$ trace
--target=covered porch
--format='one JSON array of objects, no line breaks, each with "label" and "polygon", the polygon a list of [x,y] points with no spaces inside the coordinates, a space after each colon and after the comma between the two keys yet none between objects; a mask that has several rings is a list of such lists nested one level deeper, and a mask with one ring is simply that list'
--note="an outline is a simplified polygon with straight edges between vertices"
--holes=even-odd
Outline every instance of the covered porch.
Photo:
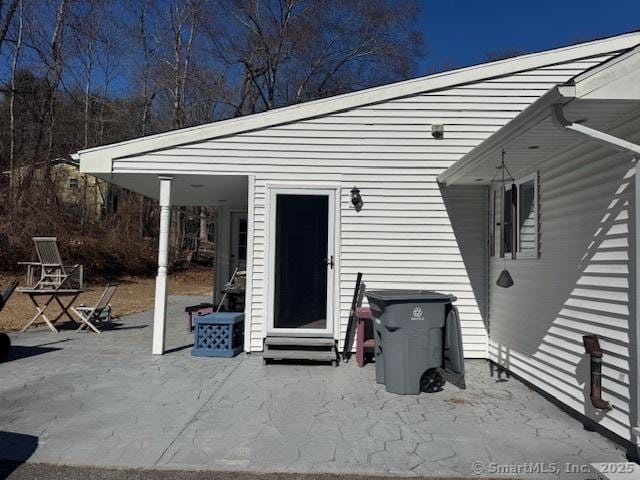
[{"label": "covered porch", "polygon": [[[152,354],[164,354],[167,348],[167,285],[169,254],[169,242],[171,231],[171,208],[176,207],[204,207],[216,209],[214,281],[213,298],[205,300],[216,305],[222,300],[222,290],[236,269],[247,272],[247,285],[251,285],[251,258],[247,254],[251,247],[253,220],[249,214],[253,204],[250,194],[254,189],[249,187],[254,177],[247,175],[200,175],[181,173],[160,175],[137,173],[115,173],[107,175],[102,175],[103,179],[127,189],[159,201],[160,209],[160,223],[158,243],[158,271],[156,279],[155,304],[153,320]],[[247,294],[240,304],[245,306],[251,295],[247,287]],[[247,330],[251,327],[248,320],[244,322]]]}]

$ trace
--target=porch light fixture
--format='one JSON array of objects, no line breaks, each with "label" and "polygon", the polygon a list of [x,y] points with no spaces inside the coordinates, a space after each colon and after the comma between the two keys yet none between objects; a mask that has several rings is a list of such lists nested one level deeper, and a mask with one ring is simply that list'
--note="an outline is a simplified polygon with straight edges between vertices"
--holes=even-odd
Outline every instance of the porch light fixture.
[{"label": "porch light fixture", "polygon": [[363,204],[362,198],[360,194],[360,190],[355,186],[350,190],[351,196],[351,202],[357,212],[360,212],[362,208]]},{"label": "porch light fixture", "polygon": [[443,139],[444,137],[444,125],[442,124],[433,124],[431,127],[431,131],[433,138],[438,139]]}]

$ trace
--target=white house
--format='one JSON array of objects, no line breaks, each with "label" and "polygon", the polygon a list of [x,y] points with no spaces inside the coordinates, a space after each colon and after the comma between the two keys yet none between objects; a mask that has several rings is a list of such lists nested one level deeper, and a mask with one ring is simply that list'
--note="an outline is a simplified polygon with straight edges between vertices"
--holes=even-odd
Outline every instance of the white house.
[{"label": "white house", "polygon": [[[245,351],[261,351],[268,336],[344,338],[356,273],[362,271],[368,288],[421,288],[453,293],[458,299],[466,357],[491,359],[573,410],[597,423],[634,451],[638,444],[638,335],[636,283],[634,155],[639,152],[640,89],[639,32],[461,69],[240,118],[150,136],[78,152],[82,171],[160,200],[161,225],[153,352],[163,353],[166,306],[166,256],[170,205],[218,205],[223,213],[218,246],[217,281],[222,284],[236,263],[246,261],[247,275]],[[516,242],[505,246],[496,219],[501,203],[493,181],[504,148],[506,163],[528,208],[514,224]],[[589,366],[581,343],[583,334],[599,334],[604,352],[603,393],[615,406],[608,413],[593,409],[589,396]],[[500,244],[516,285],[506,290],[494,285],[503,266]],[[359,188],[363,203],[359,212],[352,206],[350,191]],[[433,126],[443,126],[443,137],[432,133]]]}]

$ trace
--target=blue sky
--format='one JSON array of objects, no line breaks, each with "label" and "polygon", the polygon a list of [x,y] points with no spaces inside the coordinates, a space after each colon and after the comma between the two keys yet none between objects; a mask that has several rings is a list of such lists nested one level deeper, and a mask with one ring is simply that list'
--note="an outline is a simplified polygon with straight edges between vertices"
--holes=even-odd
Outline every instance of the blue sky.
[{"label": "blue sky", "polygon": [[429,72],[480,63],[486,60],[486,53],[516,49],[527,52],[539,51],[574,43],[579,39],[608,36],[627,31],[640,30],[640,0],[425,0],[421,0],[422,10],[419,23],[427,42],[428,54],[421,64],[420,74]]}]

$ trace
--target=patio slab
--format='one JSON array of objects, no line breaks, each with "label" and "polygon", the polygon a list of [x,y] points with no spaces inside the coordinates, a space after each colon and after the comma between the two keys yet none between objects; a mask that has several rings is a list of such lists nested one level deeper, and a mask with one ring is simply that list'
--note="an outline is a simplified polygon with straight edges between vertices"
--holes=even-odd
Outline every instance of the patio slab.
[{"label": "patio slab", "polygon": [[[624,462],[624,452],[598,434],[585,431],[581,424],[516,380],[492,377],[485,361],[467,361],[466,390],[448,382],[443,392],[413,396],[394,396],[375,383],[373,364],[361,369],[352,362],[333,368],[328,366],[274,365],[263,366],[260,355],[242,355],[233,359],[190,357],[191,335],[184,330],[184,306],[206,300],[200,297],[171,297],[169,308],[168,355],[151,356],[151,312],[124,317],[119,328],[99,335],[64,331],[56,335],[44,329],[11,336],[15,347],[10,361],[0,365],[0,458],[59,464],[194,470],[200,469],[269,472],[318,472],[436,476],[466,476],[478,473],[495,476],[496,465],[521,465],[529,478],[584,478],[584,471],[567,472],[564,464],[585,465],[591,462]],[[20,442],[20,438],[37,438],[34,448]],[[528,467],[553,471],[526,473]]]}]

